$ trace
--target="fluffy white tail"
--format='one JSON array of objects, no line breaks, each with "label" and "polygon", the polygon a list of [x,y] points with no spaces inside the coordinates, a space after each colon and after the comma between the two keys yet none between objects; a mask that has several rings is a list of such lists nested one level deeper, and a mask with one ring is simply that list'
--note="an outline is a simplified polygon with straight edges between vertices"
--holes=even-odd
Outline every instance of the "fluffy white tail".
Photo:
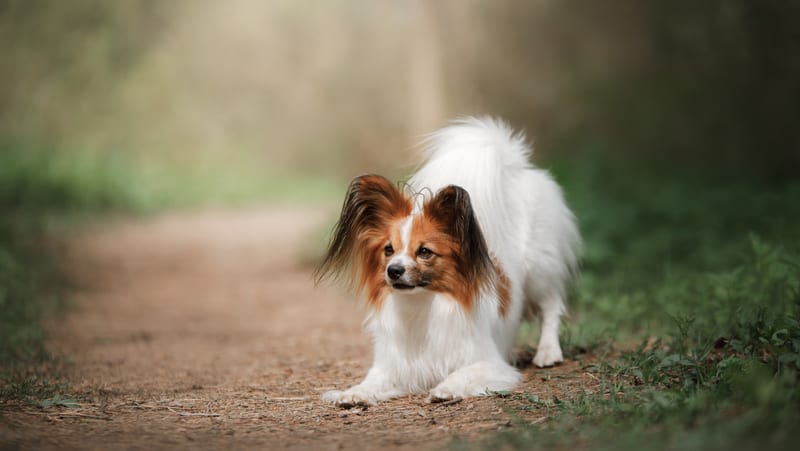
[{"label": "fluffy white tail", "polygon": [[471,169],[475,167],[475,162],[483,162],[490,166],[483,169],[528,168],[532,150],[527,144],[523,133],[515,131],[500,119],[488,117],[466,117],[452,121],[450,125],[427,136],[423,143],[423,154],[427,163],[440,158],[448,158],[454,153],[458,154],[457,159],[462,161]]}]

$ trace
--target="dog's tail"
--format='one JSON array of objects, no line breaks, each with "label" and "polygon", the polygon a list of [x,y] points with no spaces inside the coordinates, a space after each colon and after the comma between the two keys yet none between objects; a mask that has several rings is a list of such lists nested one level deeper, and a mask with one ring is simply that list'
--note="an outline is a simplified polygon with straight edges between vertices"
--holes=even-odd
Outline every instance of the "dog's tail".
[{"label": "dog's tail", "polygon": [[[532,151],[523,133],[515,131],[503,121],[490,117],[468,117],[454,121],[448,126],[428,136],[423,143],[424,163],[409,181],[410,187],[418,191],[426,189],[433,193],[450,184],[460,186],[468,192],[481,227],[490,245],[501,243],[513,246],[509,241],[521,235],[514,230],[525,230],[529,233],[535,233],[555,248],[542,253],[559,256],[563,280],[577,272],[577,257],[581,249],[580,238],[574,217],[565,202],[560,187],[546,171],[535,168],[530,161]],[[536,219],[532,219],[532,210],[536,210]]]},{"label": "dog's tail", "polygon": [[532,150],[522,132],[515,131],[506,123],[499,119],[488,116],[466,117],[452,121],[450,125],[427,136],[423,141],[423,155],[426,163],[439,159],[458,160],[471,169],[478,168],[497,171],[529,168]]},{"label": "dog's tail", "polygon": [[503,201],[506,194],[507,182],[526,170],[532,167],[529,161],[532,151],[521,132],[516,132],[503,121],[489,117],[468,117],[453,121],[450,125],[427,136],[422,145],[423,163],[409,181],[409,185],[416,190],[428,189],[435,192],[447,185],[453,184],[465,188],[477,202],[487,208]]}]

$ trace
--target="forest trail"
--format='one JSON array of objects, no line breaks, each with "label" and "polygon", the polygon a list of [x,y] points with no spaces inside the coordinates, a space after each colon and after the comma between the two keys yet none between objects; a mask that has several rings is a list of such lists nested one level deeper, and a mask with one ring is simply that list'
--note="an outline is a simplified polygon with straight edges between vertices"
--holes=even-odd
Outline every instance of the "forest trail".
[{"label": "forest trail", "polygon": [[522,368],[524,383],[510,396],[469,399],[453,404],[427,404],[423,395],[408,396],[366,409],[343,410],[320,402],[321,392],[344,388],[360,381],[371,363],[369,338],[360,330],[365,308],[339,288],[312,283],[313,259],[319,251],[319,230],[331,227],[335,212],[317,208],[283,206],[249,210],[215,210],[100,222],[62,239],[64,248],[61,263],[72,285],[68,311],[45,321],[49,350],[64,362],[70,393],[80,406],[43,408],[23,403],[0,406],[0,448],[13,445],[25,449],[178,449],[219,448],[304,449],[432,449],[445,447],[455,438],[474,440],[528,423],[544,428],[551,412],[545,403],[530,403],[532,394],[543,400],[571,398],[599,388],[599,381],[584,368],[590,356],[549,369]]}]

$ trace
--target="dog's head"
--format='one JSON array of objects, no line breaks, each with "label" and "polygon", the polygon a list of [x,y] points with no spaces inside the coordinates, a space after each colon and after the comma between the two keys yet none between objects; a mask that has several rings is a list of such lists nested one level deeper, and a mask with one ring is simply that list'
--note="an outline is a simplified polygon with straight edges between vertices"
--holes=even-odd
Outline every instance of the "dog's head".
[{"label": "dog's head", "polygon": [[450,185],[424,198],[419,205],[415,204],[418,195],[406,193],[383,177],[375,175],[366,175],[354,179],[348,190],[339,220],[335,228],[325,257],[317,272],[318,280],[330,275],[339,276],[344,274],[359,290],[364,292],[370,304],[377,308],[389,293],[410,294],[425,290],[446,294],[469,310],[480,290],[495,285],[495,271],[486,243],[471,205],[469,194],[461,187]]}]

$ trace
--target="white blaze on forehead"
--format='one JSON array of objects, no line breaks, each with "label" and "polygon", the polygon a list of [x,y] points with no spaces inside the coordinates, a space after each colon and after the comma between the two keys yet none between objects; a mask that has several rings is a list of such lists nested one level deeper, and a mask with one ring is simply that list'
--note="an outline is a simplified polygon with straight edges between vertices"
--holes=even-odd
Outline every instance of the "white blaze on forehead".
[{"label": "white blaze on forehead", "polygon": [[401,227],[401,237],[402,243],[401,243],[403,251],[400,253],[406,253],[409,247],[411,239],[411,232],[413,223],[415,216],[411,214],[404,222]]},{"label": "white blaze on forehead", "polygon": [[405,266],[412,264],[414,260],[411,256],[409,247],[411,242],[411,235],[412,227],[415,216],[411,215],[400,225],[400,235],[401,243],[399,243],[399,247],[395,249],[395,254],[389,261],[393,263],[399,263]]}]

